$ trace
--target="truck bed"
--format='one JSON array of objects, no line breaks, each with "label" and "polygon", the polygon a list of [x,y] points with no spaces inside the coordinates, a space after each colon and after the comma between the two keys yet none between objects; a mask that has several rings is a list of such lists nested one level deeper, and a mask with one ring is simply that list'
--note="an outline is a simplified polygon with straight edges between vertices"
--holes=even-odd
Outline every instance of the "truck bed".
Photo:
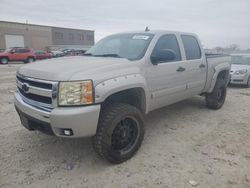
[{"label": "truck bed", "polygon": [[209,53],[206,53],[205,55],[206,57],[208,69],[206,70],[208,70],[207,75],[207,82],[205,87],[205,91],[209,91],[208,90],[211,85],[211,84],[215,70],[215,67],[220,64],[227,63],[231,62],[231,56],[228,54]]},{"label": "truck bed", "polygon": [[206,58],[211,58],[224,57],[231,56],[228,54],[224,54],[220,53],[222,54],[218,53],[205,53]]}]

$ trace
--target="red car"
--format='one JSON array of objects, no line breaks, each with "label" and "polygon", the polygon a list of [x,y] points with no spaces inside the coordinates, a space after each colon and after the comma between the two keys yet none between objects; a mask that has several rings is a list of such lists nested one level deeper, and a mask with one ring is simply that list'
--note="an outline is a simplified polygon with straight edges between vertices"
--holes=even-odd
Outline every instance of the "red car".
[{"label": "red car", "polygon": [[0,63],[3,64],[8,64],[9,61],[24,61],[26,63],[34,62],[36,59],[35,53],[31,50],[33,49],[27,48],[18,47],[14,47],[9,49],[8,49],[1,53],[0,54]]},{"label": "red car", "polygon": [[44,59],[52,58],[52,54],[44,51],[35,51],[36,59],[41,59],[39,60]]}]

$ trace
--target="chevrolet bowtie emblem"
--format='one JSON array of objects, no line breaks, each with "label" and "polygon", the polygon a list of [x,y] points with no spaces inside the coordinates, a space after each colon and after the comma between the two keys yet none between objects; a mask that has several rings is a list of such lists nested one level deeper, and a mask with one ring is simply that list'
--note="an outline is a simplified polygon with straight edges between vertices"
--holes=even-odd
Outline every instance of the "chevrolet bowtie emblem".
[{"label": "chevrolet bowtie emblem", "polygon": [[22,88],[23,92],[28,93],[29,91],[29,85],[25,83],[22,85]]}]

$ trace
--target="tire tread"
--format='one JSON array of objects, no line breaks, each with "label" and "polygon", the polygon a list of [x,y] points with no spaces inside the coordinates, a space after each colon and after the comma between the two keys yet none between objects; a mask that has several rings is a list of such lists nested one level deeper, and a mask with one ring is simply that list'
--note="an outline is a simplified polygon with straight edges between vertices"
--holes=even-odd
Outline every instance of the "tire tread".
[{"label": "tire tread", "polygon": [[218,110],[216,109],[220,109],[223,105],[225,100],[225,98],[222,104],[219,104],[217,100],[215,94],[216,96],[216,91],[222,86],[226,87],[225,88],[225,96],[224,96],[226,99],[226,89],[227,85],[224,79],[222,79],[218,78],[215,85],[212,93],[206,94],[206,104],[208,108]]},{"label": "tire tread", "polygon": [[[129,111],[131,112],[129,113],[134,113],[138,114],[138,112],[143,119],[141,112],[135,107],[127,104],[120,103],[116,103],[118,104],[113,104],[105,106],[101,112],[97,129],[97,132],[93,140],[93,145],[94,149],[97,153],[102,159],[105,159],[112,163],[117,164],[118,164],[128,159],[115,159],[111,156],[110,156],[108,152],[107,147],[103,141],[105,138],[106,130],[114,118],[115,117],[117,116],[117,113],[126,113]],[[142,131],[144,136],[144,128]],[[129,158],[133,156],[133,154],[129,157]]]}]

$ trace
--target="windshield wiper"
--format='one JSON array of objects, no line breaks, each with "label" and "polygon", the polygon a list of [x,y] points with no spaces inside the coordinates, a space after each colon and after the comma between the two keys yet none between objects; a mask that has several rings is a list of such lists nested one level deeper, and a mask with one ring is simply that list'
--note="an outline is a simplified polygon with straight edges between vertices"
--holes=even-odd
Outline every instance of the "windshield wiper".
[{"label": "windshield wiper", "polygon": [[95,55],[93,56],[102,57],[112,57],[123,58],[117,54],[97,54],[99,55]]}]

